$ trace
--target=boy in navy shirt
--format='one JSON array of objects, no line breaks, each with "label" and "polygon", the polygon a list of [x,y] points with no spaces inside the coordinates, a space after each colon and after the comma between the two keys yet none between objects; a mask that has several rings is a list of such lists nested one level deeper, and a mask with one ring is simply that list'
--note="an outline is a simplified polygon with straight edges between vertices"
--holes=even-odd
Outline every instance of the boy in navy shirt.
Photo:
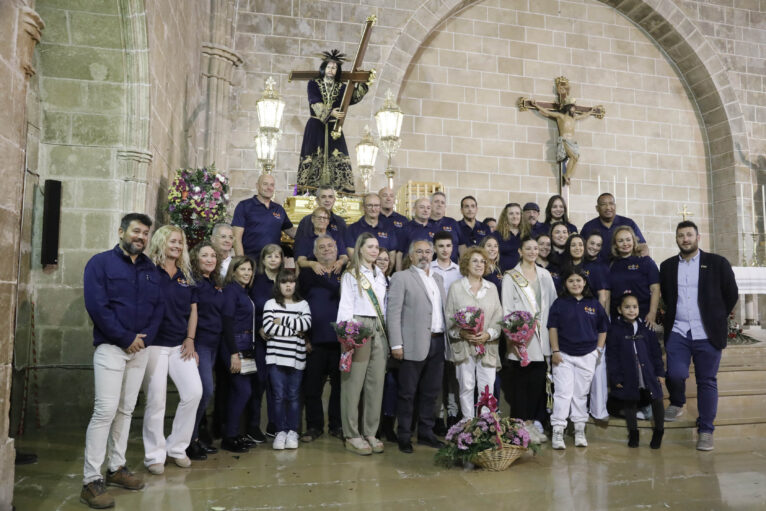
[{"label": "boy in navy shirt", "polygon": [[588,418],[587,397],[597,362],[602,357],[609,323],[606,312],[587,287],[585,274],[580,270],[570,270],[561,275],[564,286],[561,296],[555,301],[551,307],[547,324],[552,354],[551,361],[553,365],[552,373],[555,389],[553,411],[551,417],[551,424],[553,428],[552,445],[553,449],[565,449],[563,434],[568,418],[573,422],[575,430],[575,446],[587,447],[587,440],[585,436],[585,424]]},{"label": "boy in navy shirt", "polygon": [[144,482],[128,470],[124,462],[132,414],[144,375],[147,360],[145,347],[155,340],[164,312],[157,268],[143,252],[147,245],[152,221],[146,214],[131,213],[123,216],[118,233],[121,241],[111,250],[94,255],[84,269],[84,298],[85,306],[93,323],[95,395],[94,411],[86,433],[84,473],[81,501],[95,508],[113,507],[114,499],[106,490],[100,470],[106,456],[108,465],[106,483],[132,490],[143,489]]}]

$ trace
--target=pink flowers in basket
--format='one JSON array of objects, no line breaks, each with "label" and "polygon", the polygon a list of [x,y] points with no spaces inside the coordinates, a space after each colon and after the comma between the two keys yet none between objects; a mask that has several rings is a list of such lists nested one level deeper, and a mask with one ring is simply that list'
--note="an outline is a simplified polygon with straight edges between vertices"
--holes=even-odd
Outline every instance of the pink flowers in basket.
[{"label": "pink flowers in basket", "polygon": [[[455,312],[452,318],[457,327],[466,330],[475,335],[483,331],[484,327],[484,313],[482,309],[474,306],[468,306],[460,309]],[[474,344],[475,354],[478,357],[483,356],[486,352],[484,344]]]},{"label": "pink flowers in basket", "polygon": [[372,329],[366,327],[360,322],[350,320],[348,321],[342,321],[335,323],[331,323],[342,346],[344,346],[348,349],[341,354],[339,366],[340,371],[345,372],[350,372],[351,368],[353,354],[356,348],[362,346],[367,343],[373,334]]},{"label": "pink flowers in basket", "polygon": [[538,315],[533,315],[526,311],[514,311],[503,317],[503,320],[499,323],[508,340],[516,347],[520,357],[520,363],[522,367],[528,366],[530,362],[528,357],[527,348],[528,343],[535,334]]}]

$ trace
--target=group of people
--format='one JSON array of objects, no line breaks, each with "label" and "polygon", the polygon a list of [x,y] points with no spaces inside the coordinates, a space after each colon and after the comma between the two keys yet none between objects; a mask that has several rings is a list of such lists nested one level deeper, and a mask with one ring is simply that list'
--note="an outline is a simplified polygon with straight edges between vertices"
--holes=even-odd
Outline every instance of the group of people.
[{"label": "group of people", "polygon": [[[711,450],[717,402],[716,372],[726,340],[726,319],[738,297],[731,265],[722,257],[698,250],[699,234],[693,222],[681,222],[675,231],[680,253],[658,267],[649,256],[645,238],[633,220],[617,215],[614,197],[607,193],[597,197],[597,216],[579,231],[570,221],[563,197],[551,196],[543,215],[536,203],[505,205],[494,226],[476,218],[479,203],[471,195],[461,199],[461,220],[446,217],[446,197],[441,191],[415,202],[411,220],[394,211],[395,192],[388,188],[363,196],[364,216],[350,225],[333,212],[335,190],[318,188],[316,209],[294,227],[282,206],[273,201],[274,178],[265,174],[258,179],[256,195],[237,204],[231,224],[216,224],[211,239],[188,249],[183,229],[172,225],[160,226],[150,238],[151,218],[135,212],[122,218],[117,246],[89,260],[84,273],[85,305],[94,325],[95,406],[86,437],[82,501],[97,509],[115,504],[106,484],[137,490],[145,483],[126,466],[125,455],[130,421],[140,388],[147,394],[143,426],[144,464],[149,474],[162,474],[167,460],[184,469],[216,452],[210,432],[220,433],[222,449],[241,454],[272,437],[273,449],[294,449],[327,433],[342,439],[347,450],[364,456],[385,451],[381,438],[397,442],[400,452],[413,453],[413,443],[438,448],[448,427],[476,414],[475,396],[486,388],[505,396],[514,417],[523,419],[532,438],[563,450],[566,422],[574,424],[575,446],[588,446],[584,428],[589,415],[603,421],[612,413],[626,416],[629,447],[639,446],[637,418],[642,412],[654,418],[652,448],[660,448],[665,420],[675,420],[683,411],[690,359],[694,359],[698,392],[699,450]],[[516,343],[507,342],[500,323],[506,315],[525,310],[536,320],[523,357]],[[351,350],[339,342],[333,323],[354,321],[370,332],[366,343]],[[168,437],[164,427],[168,376],[178,390],[179,402]],[[667,371],[655,332],[660,294],[666,300],[663,321]],[[481,310],[483,322],[470,328],[457,319],[466,310]],[[296,239],[293,250],[279,244],[283,232]],[[670,392],[670,405],[663,410],[663,382]],[[326,382],[330,383],[327,414],[322,399]],[[268,416],[264,433],[261,412],[264,396]],[[206,412],[212,399],[216,404],[211,419]],[[340,371],[341,358],[351,361]],[[106,477],[100,472],[106,457]]]}]

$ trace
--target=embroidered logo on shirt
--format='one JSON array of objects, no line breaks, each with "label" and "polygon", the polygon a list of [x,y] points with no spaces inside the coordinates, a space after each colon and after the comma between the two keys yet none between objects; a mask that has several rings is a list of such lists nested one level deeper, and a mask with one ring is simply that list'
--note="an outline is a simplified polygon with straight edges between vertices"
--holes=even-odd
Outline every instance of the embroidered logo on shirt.
[{"label": "embroidered logo on shirt", "polygon": [[182,287],[188,287],[188,283],[186,279],[182,277],[180,277],[177,279],[177,283]]},{"label": "embroidered logo on shirt", "polygon": [[383,231],[379,231],[377,234],[377,237],[382,238],[388,239],[388,233]]},{"label": "embroidered logo on shirt", "polygon": [[428,233],[430,238],[433,239],[435,233],[430,231]]},{"label": "embroidered logo on shirt", "polygon": [[395,220],[394,219],[393,224],[394,226],[398,228],[402,228],[403,226],[403,222]]},{"label": "embroidered logo on shirt", "polygon": [[584,309],[585,314],[594,315],[596,314],[596,309],[595,307],[585,306]]},{"label": "embroidered logo on shirt", "polygon": [[639,269],[639,265],[637,264],[630,264],[632,265],[628,265],[627,268],[629,270],[637,270]]},{"label": "embroidered logo on shirt", "polygon": [[477,230],[476,233],[481,236],[485,236],[486,234],[487,233],[483,230]]},{"label": "embroidered logo on shirt", "polygon": [[281,219],[281,213],[280,213],[276,211],[272,212],[273,216],[278,219]]},{"label": "embroidered logo on shirt", "polygon": [[449,226],[443,226],[442,229],[443,231],[448,232],[452,232],[452,228]]}]

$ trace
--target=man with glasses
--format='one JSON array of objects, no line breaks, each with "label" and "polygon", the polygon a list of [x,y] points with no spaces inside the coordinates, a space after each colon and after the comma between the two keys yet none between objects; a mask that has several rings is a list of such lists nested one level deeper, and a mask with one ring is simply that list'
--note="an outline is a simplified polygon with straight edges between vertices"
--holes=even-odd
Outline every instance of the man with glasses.
[{"label": "man with glasses", "polygon": [[315,241],[319,236],[328,235],[335,240],[337,249],[341,256],[333,263],[332,272],[338,274],[348,260],[345,250],[345,244],[342,236],[339,231],[332,231],[327,227],[331,221],[331,211],[325,207],[320,206],[315,209],[310,217],[312,224],[312,229],[303,236],[296,236],[295,247],[295,255],[297,259],[296,264],[302,268],[310,268],[319,275],[323,274],[326,267],[320,264],[314,254],[314,245]]},{"label": "man with glasses", "polygon": [[[336,195],[335,190],[331,187],[319,187],[316,192],[317,205],[328,209],[331,213],[329,223],[327,227],[328,232],[337,242],[337,238],[334,233],[340,234],[340,240],[344,238],[347,226],[345,220],[340,216],[333,212],[333,208],[336,201]],[[296,244],[298,238],[302,236],[306,236],[315,229],[312,224],[311,214],[303,217],[298,225],[296,233]]]},{"label": "man with glasses", "polygon": [[345,242],[346,248],[349,258],[353,256],[354,248],[358,236],[365,232],[373,234],[377,239],[380,247],[384,247],[389,251],[390,257],[394,258],[397,248],[397,234],[396,229],[388,222],[380,218],[381,204],[381,200],[378,194],[374,193],[368,193],[363,199],[364,216],[354,223],[349,226],[346,230]]}]

